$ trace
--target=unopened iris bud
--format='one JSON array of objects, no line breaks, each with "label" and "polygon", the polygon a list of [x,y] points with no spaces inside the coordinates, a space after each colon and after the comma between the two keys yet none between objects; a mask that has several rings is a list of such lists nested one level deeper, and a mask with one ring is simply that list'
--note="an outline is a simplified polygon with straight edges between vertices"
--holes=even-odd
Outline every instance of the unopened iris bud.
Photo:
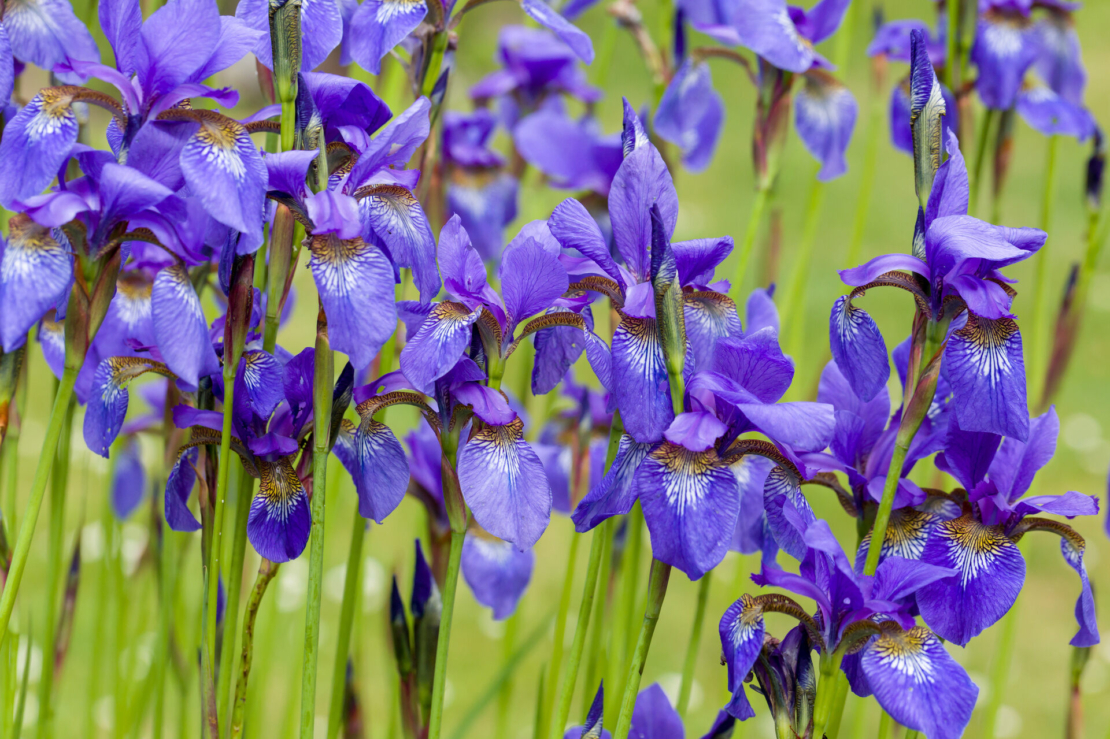
[{"label": "unopened iris bud", "polygon": [[658,205],[653,205],[651,210],[652,230],[651,275],[655,302],[657,326],[666,361],[668,374],[672,380],[672,400],[676,407],[676,413],[681,411],[682,396],[674,397],[674,393],[680,393],[686,352],[686,338],[682,291],[678,276],[675,256],[669,241]]},{"label": "unopened iris bud", "polygon": [[301,65],[302,48],[301,39],[301,0],[269,0],[269,16],[270,36],[272,48],[274,90],[277,101],[283,103],[292,103],[296,100],[297,90],[297,80]]},{"label": "unopened iris bud", "polygon": [[1102,192],[1104,184],[1104,174],[1106,162],[1106,145],[1105,138],[1100,128],[1096,128],[1093,138],[1092,153],[1087,163],[1085,189],[1088,209],[1093,213],[1098,212],[1101,207]]},{"label": "unopened iris bud", "polygon": [[225,372],[233,373],[236,369],[245,345],[246,336],[249,331],[253,306],[254,254],[250,254],[235,258],[232,274],[232,281],[230,286],[228,310],[225,325],[225,341],[224,350]]},{"label": "unopened iris bud", "polygon": [[412,672],[412,651],[408,623],[396,576],[392,580],[392,585],[390,607],[390,625],[395,657],[399,673],[403,679]]}]

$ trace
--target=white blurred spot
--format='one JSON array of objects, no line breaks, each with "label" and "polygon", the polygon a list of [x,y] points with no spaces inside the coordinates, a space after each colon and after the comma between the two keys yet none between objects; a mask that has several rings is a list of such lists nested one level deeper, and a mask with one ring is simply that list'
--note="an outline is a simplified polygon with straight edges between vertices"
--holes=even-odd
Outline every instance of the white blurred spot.
[{"label": "white blurred spot", "polygon": [[1106,689],[1110,670],[1105,663],[1099,660],[1092,660],[1088,662],[1081,679],[1080,686],[1082,694],[1089,695],[1102,693]]},{"label": "white blurred spot", "polygon": [[27,664],[27,648],[31,649],[30,658],[28,682],[33,685],[38,682],[41,675],[43,660],[43,655],[41,647],[30,643],[26,635],[22,635],[20,638],[17,656],[17,680],[22,682],[24,671],[24,665]]},{"label": "white blurred spot", "polygon": [[153,647],[156,636],[156,632],[146,632],[139,636],[133,645],[126,647],[120,654],[120,670],[130,675],[131,679],[135,681],[144,679],[149,672],[153,657]]},{"label": "white blurred spot", "polygon": [[36,695],[31,693],[26,694],[22,727],[25,728],[35,726],[37,721],[39,709]]},{"label": "white blurred spot", "polygon": [[104,529],[100,521],[95,521],[84,526],[81,532],[81,560],[83,564],[97,562],[103,557],[105,546],[105,540]]},{"label": "white blurred spot", "polygon": [[325,574],[324,583],[324,593],[328,600],[337,603],[342,603],[344,594],[346,575],[346,562],[329,569]]},{"label": "white blurred spot", "polygon": [[443,705],[445,709],[451,706],[455,697],[455,692],[452,681],[449,679],[445,679],[444,686],[444,700]]},{"label": "white blurred spot", "polygon": [[[989,680],[984,674],[969,670],[968,669],[967,673],[972,682],[979,688],[979,693],[977,701],[979,705],[983,706],[987,705],[992,694],[992,686]],[[952,650],[951,654],[955,657],[962,657],[967,654],[965,650]]]},{"label": "white blurred spot", "polygon": [[110,695],[106,695],[96,700],[93,706],[94,721],[98,727],[104,730],[109,730],[113,728],[114,724],[114,697]]},{"label": "white blurred spot", "polygon": [[[672,706],[677,706],[679,694],[681,689],[682,675],[676,672],[662,674],[657,681],[664,691]],[[703,701],[704,693],[696,679],[692,681],[688,710],[697,710]]]},{"label": "white blurred spot", "polygon": [[996,736],[1000,739],[1019,736],[1022,728],[1022,718],[1018,711],[1014,708],[1008,705],[1004,705],[999,708],[996,725]]},{"label": "white blurred spot", "polygon": [[362,581],[363,591],[363,600],[362,609],[364,613],[379,613],[383,607],[386,595],[386,585],[387,581],[386,570],[378,560],[369,556],[364,560]]},{"label": "white blurred spot", "polygon": [[1093,417],[1084,413],[1076,413],[1067,417],[1063,423],[1062,434],[1067,446],[1077,451],[1084,452],[1093,450],[1102,441],[1101,427],[1098,421]]},{"label": "white blurred spot", "polygon": [[305,601],[307,589],[308,565],[302,557],[282,565],[278,579],[278,595],[277,606],[279,611],[284,613],[297,610]]},{"label": "white blurred spot", "polygon": [[1083,455],[1081,464],[1085,471],[1094,476],[1101,479],[1105,477],[1110,466],[1110,441],[1103,440],[1099,440],[1094,446]]},{"label": "white blurred spot", "polygon": [[136,571],[141,557],[146,547],[149,536],[147,529],[142,525],[128,521],[121,526],[121,552],[124,574],[129,577]]},{"label": "white blurred spot", "polygon": [[478,618],[478,625],[479,629],[487,638],[497,641],[503,638],[505,630],[505,626],[504,621],[497,621],[492,618],[492,611],[483,607]]}]

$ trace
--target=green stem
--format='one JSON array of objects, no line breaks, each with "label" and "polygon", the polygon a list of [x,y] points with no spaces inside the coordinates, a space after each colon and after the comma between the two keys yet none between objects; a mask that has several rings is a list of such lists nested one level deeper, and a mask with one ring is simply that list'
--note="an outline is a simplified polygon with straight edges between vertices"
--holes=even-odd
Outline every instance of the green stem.
[{"label": "green stem", "polygon": [[826,736],[829,739],[837,739],[842,721],[846,704],[849,687],[849,683],[846,675],[843,671],[839,671],[836,676],[835,681],[835,691],[833,709],[826,731]]},{"label": "green stem", "polygon": [[222,642],[220,656],[217,694],[220,727],[227,727],[231,712],[231,680],[235,650],[247,538],[246,531],[253,493],[253,479],[245,470],[241,468],[233,528],[234,534],[228,582]]},{"label": "green stem", "polygon": [[961,1],[951,0],[946,3],[947,19],[946,44],[946,60],[944,72],[944,81],[950,91],[955,91],[958,78],[956,73],[959,65],[957,46],[957,41],[959,25],[959,16]]},{"label": "green stem", "polygon": [[[1047,360],[1045,356],[1049,347],[1050,302],[1048,298],[1047,281],[1047,274],[1049,267],[1046,248],[1042,247],[1034,257],[1033,300],[1032,310],[1034,323],[1031,337],[1024,339],[1030,342],[1030,356],[1027,368],[1029,375],[1029,386],[1035,394],[1041,392],[1044,386],[1044,379],[1047,372]],[[1050,231],[1056,186],[1056,165],[1059,136],[1053,135],[1048,138],[1041,212],[1040,228],[1046,232]]]},{"label": "green stem", "polygon": [[548,687],[540,711],[539,724],[541,733],[538,739],[544,739],[549,736],[555,739],[561,735],[561,730],[565,723],[560,723],[557,732],[553,727],[550,734],[543,734],[544,729],[549,726],[555,702],[559,694],[560,680],[565,641],[565,632],[569,612],[579,544],[582,537],[575,533],[571,537],[570,545],[566,560],[567,566],[556,619],[551,660],[548,664],[548,675],[545,681]]},{"label": "green stem", "polygon": [[245,712],[248,682],[252,664],[255,623],[262,599],[270,583],[278,571],[279,564],[263,559],[255,581],[244,617],[241,657],[233,707],[230,737],[236,739],[241,736]]},{"label": "green stem", "polygon": [[868,575],[874,575],[878,566],[886,530],[888,526],[897,489],[910,442],[899,440],[895,444],[889,469],[884,484],[883,494],[878,509],[872,531],[864,571]]},{"label": "green stem", "polygon": [[16,599],[29,554],[35,527],[42,504],[48,479],[54,462],[54,455],[58,447],[64,423],[73,394],[79,367],[71,367],[67,364],[57,392],[30,491],[26,510],[14,549],[8,575],[0,599],[0,635],[7,632]]},{"label": "green stem", "polygon": [[313,493],[311,501],[311,526],[309,570],[302,677],[300,739],[312,739],[314,731],[320,624],[324,559],[324,527],[327,465],[330,451],[330,434],[334,377],[334,357],[327,335],[326,318],[322,306],[319,313],[315,352],[313,401],[314,409],[313,456]]},{"label": "green stem", "polygon": [[165,720],[165,688],[173,619],[172,615],[175,586],[175,568],[172,561],[176,533],[165,526],[162,531],[161,555],[159,560],[161,592],[159,602],[159,622],[158,639],[155,650],[155,659],[152,673],[155,681],[154,689],[152,739],[162,739]]},{"label": "green stem", "polygon": [[[28,635],[27,647],[21,684],[18,696],[14,721],[11,735],[12,739],[19,739],[24,721],[24,714],[28,689],[28,684],[30,673],[31,659],[33,652],[30,631]],[[12,638],[14,635],[5,634],[3,638]],[[18,652],[18,648],[14,651]]]},{"label": "green stem", "polygon": [[969,215],[975,215],[977,208],[978,195],[981,185],[983,166],[986,158],[990,129],[998,111],[991,109],[987,109],[982,116],[976,140],[976,147],[973,174],[970,184],[969,207]]},{"label": "green stem", "polygon": [[984,721],[983,739],[994,739],[995,735],[998,715],[1005,689],[1010,677],[1010,670],[1017,631],[1018,601],[1001,619],[1000,628],[990,682],[990,696],[985,710]]},{"label": "green stem", "polygon": [[838,682],[838,677],[845,650],[843,646],[835,650],[822,654],[819,677],[813,715],[813,737],[824,737],[826,728],[830,724],[831,718],[837,710],[836,703],[840,692]]},{"label": "green stem", "polygon": [[218,468],[217,487],[213,508],[213,525],[209,544],[207,588],[205,603],[206,615],[206,641],[205,648],[208,655],[209,665],[215,666],[218,656],[216,652],[217,606],[222,550],[222,539],[226,506],[225,501],[231,464],[230,457],[231,453],[230,444],[232,433],[235,381],[238,363],[237,358],[233,357],[225,363],[223,371],[224,387],[223,418]]},{"label": "green stem", "polygon": [[42,669],[38,688],[39,726],[38,737],[45,738],[51,736],[53,728],[52,693],[54,678],[56,644],[60,595],[65,577],[66,561],[63,553],[65,534],[65,503],[69,474],[72,428],[75,403],[72,398],[66,410],[59,442],[55,457],[55,465],[50,483],[50,507],[47,594],[45,632],[44,636]]},{"label": "green stem", "polygon": [[437,643],[433,690],[427,739],[439,739],[442,729],[443,706],[449,647],[463,542],[465,538],[465,531],[452,531],[448,560],[443,589],[443,608],[439,636]]},{"label": "green stem", "polygon": [[770,191],[770,187],[762,187],[757,190],[739,253],[739,260],[735,278],[731,291],[734,300],[738,300],[743,293],[745,279],[756,239],[762,220],[762,216],[768,201]]},{"label": "green stem", "polygon": [[616,46],[619,28],[618,23],[614,20],[609,20],[605,25],[595,63],[590,66],[589,71],[590,83],[600,89],[606,89],[609,77],[612,59]]},{"label": "green stem", "polygon": [[[567,724],[579,669],[584,650],[597,589],[598,577],[604,551],[607,528],[603,526],[599,531],[596,527],[592,534],[591,546],[585,582],[566,672],[561,677],[558,688],[556,704],[557,710],[550,727],[549,736],[555,739],[561,736]],[[579,534],[573,534],[574,538],[580,538]],[[595,631],[600,627],[596,624]]]},{"label": "green stem", "polygon": [[885,107],[878,89],[873,89],[869,103],[869,115],[867,120],[865,136],[866,146],[859,192],[857,198],[852,234],[847,253],[846,266],[850,268],[860,264],[863,243],[874,186],[880,142],[884,137],[876,134],[881,128]]},{"label": "green stem", "polygon": [[603,543],[603,550],[601,556],[601,568],[598,578],[598,590],[594,600],[594,613],[592,617],[593,628],[590,633],[585,659],[587,670],[583,686],[582,705],[589,705],[600,679],[599,675],[604,674],[604,662],[605,656],[602,652],[602,639],[606,631],[607,621],[605,617],[609,610],[607,606],[607,596],[611,573],[613,537],[616,521],[608,520],[601,524]]},{"label": "green stem", "polygon": [[295,134],[296,104],[294,99],[288,101],[284,100],[280,101],[281,106],[280,123],[280,135],[281,149],[284,153],[295,149]]},{"label": "green stem", "polygon": [[605,714],[610,715],[620,709],[619,698],[622,694],[624,677],[622,673],[630,647],[634,607],[638,591],[639,564],[641,557],[642,533],[644,522],[642,510],[638,501],[626,518],[627,524],[626,541],[619,568],[620,590],[610,633],[609,660],[607,682],[610,687],[606,699]]},{"label": "green stem", "polygon": [[333,670],[331,699],[329,713],[327,739],[336,739],[343,725],[343,712],[346,678],[346,671],[352,630],[361,581],[361,570],[363,546],[368,525],[366,521],[358,515],[356,502],[356,510],[352,516],[353,526],[347,564],[339,625],[335,662]]},{"label": "green stem", "polygon": [[878,730],[876,735],[876,739],[887,739],[889,736],[893,726],[893,720],[889,714],[882,710]]},{"label": "green stem", "polygon": [[[498,683],[497,694],[498,702],[494,736],[498,739],[506,739],[509,731],[513,682],[507,679]],[[510,664],[514,664],[515,657],[521,650],[516,649],[517,633],[520,621],[519,608],[506,620],[502,646],[503,650],[504,664],[501,674],[505,674]],[[453,735],[453,739],[460,739],[468,726],[471,713],[476,718],[480,710],[481,702],[477,702],[472,710],[464,719]],[[542,638],[542,632],[538,632],[533,640],[537,642]],[[547,628],[547,623],[543,622],[540,628]]]},{"label": "green stem", "polygon": [[670,577],[671,566],[653,558],[648,585],[648,600],[634,653],[628,668],[626,683],[624,687],[621,710],[612,739],[627,739],[631,724],[632,714],[638,693],[643,671],[655,629],[657,625]]},{"label": "green stem", "polygon": [[799,363],[805,309],[806,287],[809,271],[825,190],[823,182],[815,179],[808,199],[803,234],[785,292],[785,299],[781,313],[781,325],[785,327],[787,334],[783,343],[790,355]]},{"label": "green stem", "polygon": [[679,694],[676,709],[681,718],[685,719],[693,684],[693,674],[696,666],[698,650],[700,643],[712,577],[712,571],[708,571],[700,580],[697,601],[691,633],[685,658]]}]

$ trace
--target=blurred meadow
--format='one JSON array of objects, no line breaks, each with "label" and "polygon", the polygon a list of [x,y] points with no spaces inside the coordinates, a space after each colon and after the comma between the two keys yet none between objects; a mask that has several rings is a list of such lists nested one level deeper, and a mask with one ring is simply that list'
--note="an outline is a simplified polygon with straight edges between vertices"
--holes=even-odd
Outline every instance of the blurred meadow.
[{"label": "blurred meadow", "polygon": [[[151,736],[152,645],[157,631],[159,582],[153,565],[150,497],[125,523],[115,520],[108,503],[109,463],[85,449],[80,408],[73,421],[71,474],[66,503],[65,541],[80,539],[80,578],[71,646],[56,688],[55,737]],[[815,228],[802,340],[797,342],[794,399],[811,398],[828,351],[828,313],[835,298],[846,292],[835,272],[845,266],[855,223],[864,158],[873,143],[878,162],[862,240],[861,259],[909,248],[916,208],[911,159],[890,145],[887,111],[890,90],[907,68],[891,62],[880,90],[874,89],[866,47],[872,32],[871,3],[855,0],[848,62],[840,74],[861,105],[846,176],[827,184]],[[496,622],[461,586],[451,644],[444,736],[523,739],[533,732],[535,695],[552,650],[551,619],[570,567],[576,574],[567,633],[572,636],[589,546],[579,545],[576,563],[567,560],[572,523],[557,514],[536,548],[536,569],[529,590],[509,622]],[[999,624],[963,649],[948,645],[981,689],[978,708],[965,736],[980,735],[983,706],[1002,691],[997,737],[1062,736],[1065,719],[1077,580],[1061,561],[1055,537],[1027,537],[1020,545],[1028,562],[1027,585],[1018,602],[1018,635],[1006,685],[989,684]],[[1069,374],[1057,402],[1062,431],[1057,455],[1035,481],[1033,493],[1082,492],[1103,495],[1110,458],[1110,265],[1104,258],[1093,280],[1089,308]],[[424,508],[409,497],[383,526],[371,525],[364,552],[362,596],[353,640],[354,674],[369,738],[400,737],[396,677],[388,626],[390,576],[396,574],[407,599],[412,577],[414,538],[427,535]],[[711,166],[699,175],[672,168],[681,203],[676,239],[744,233],[754,192],[750,145],[755,93],[740,66],[714,60],[714,83],[727,105],[726,127]],[[300,690],[307,554],[283,566],[260,610],[246,726],[247,737],[294,737]],[[762,285],[787,279],[803,237],[817,166],[792,133],[750,273]],[[326,493],[326,564],[316,736],[324,736],[345,570],[356,502],[352,483],[334,459]],[[704,735],[728,695],[715,627],[722,611],[746,589],[757,557],[730,554],[714,574],[686,729],[688,737]],[[1056,200],[1044,265],[1052,303],[1057,306],[1070,266],[1084,256],[1087,222],[1082,183],[1090,145],[1060,140]],[[601,2],[578,21],[600,48],[615,33],[613,54],[587,74],[607,95],[596,111],[606,131],[619,131],[622,94],[636,107],[655,102],[655,87],[629,34],[615,27]],[[526,20],[517,6],[494,2],[464,20],[445,109],[470,110],[467,88],[493,69],[498,28]],[[20,663],[31,649],[24,737],[37,736],[39,712],[35,689],[44,665],[35,636],[44,617],[48,515],[43,513],[13,625],[20,635]],[[644,675],[644,687],[657,680],[674,698],[690,631],[698,587],[675,571]],[[1019,120],[1000,223],[1013,226],[1040,226],[1047,141]],[[29,399],[19,445],[17,498],[2,500],[9,531],[18,524],[44,432],[55,381],[38,350],[30,351]],[[195,653],[200,619],[188,618],[171,624],[178,646],[166,691],[167,736],[197,736],[200,722]],[[1097,119],[1110,122],[1109,3],[1095,1],[1076,15],[1088,72],[1087,104]],[[1110,729],[1110,643],[1094,648],[1082,682],[1087,737],[1104,737]],[[167,533],[177,565],[177,613],[200,613],[200,534]],[[1110,608],[1110,551],[1101,517],[1075,522],[1088,541],[1086,560],[1102,614]],[[278,341],[295,352],[313,341],[316,291],[303,263],[296,276],[296,305]],[[907,335],[913,303],[898,291],[875,291],[862,301],[888,337]],[[522,182],[519,216],[505,237],[530,220],[545,218],[569,192],[552,189],[532,170]],[[221,81],[245,92],[236,113],[248,114],[261,106],[252,56],[223,73]],[[873,737],[880,713],[874,702],[849,698],[842,737]],[[855,541],[854,527],[829,492],[806,488],[813,506],[845,541]],[[936,5],[929,0],[887,0],[886,18],[917,17],[933,23]],[[1027,318],[1035,259],[1013,267],[1019,293],[1014,313]],[[502,694],[474,716],[470,711],[495,685],[508,656],[524,651]],[[770,716],[760,701],[755,719],[737,726],[735,737],[773,738]],[[365,77],[396,111],[409,101],[401,87]],[[577,687],[571,719],[580,724],[588,704],[584,668]],[[527,356],[509,364],[506,387],[525,388]],[[561,406],[554,396],[527,400],[533,421]],[[399,436],[417,420],[408,408],[388,411]],[[243,589],[245,601],[257,570],[258,556],[248,547]],[[650,551],[644,547],[634,620],[641,612]],[[649,29],[662,24],[657,3],[641,4]],[[147,466],[156,464],[156,440],[144,440]],[[990,196],[985,188],[978,216],[989,214]],[[735,255],[718,274],[734,274]],[[34,94],[25,74],[21,98]]]}]

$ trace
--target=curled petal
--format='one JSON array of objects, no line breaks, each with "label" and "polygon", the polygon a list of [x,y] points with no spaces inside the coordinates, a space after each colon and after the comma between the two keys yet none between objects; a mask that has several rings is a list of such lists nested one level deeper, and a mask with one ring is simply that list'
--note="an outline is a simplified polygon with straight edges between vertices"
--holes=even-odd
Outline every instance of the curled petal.
[{"label": "curled petal", "polygon": [[1079,537],[1061,536],[1061,551],[1065,560],[1079,575],[1081,582],[1081,592],[1075,606],[1075,616],[1079,626],[1079,630],[1069,643],[1074,647],[1091,647],[1100,642],[1094,598],[1084,560],[1085,542]]},{"label": "curled petal", "polygon": [[258,493],[252,501],[247,526],[247,534],[252,545],[261,556],[274,562],[286,562],[297,558],[307,545],[311,526],[311,518],[307,495],[301,482],[287,457],[282,457],[275,463],[259,460],[261,479]]},{"label": "curled petal", "polygon": [[698,579],[722,560],[731,542],[739,512],[739,494],[736,477],[712,449],[704,452],[694,452],[666,441],[654,450],[642,463],[633,480],[632,495],[640,498],[650,535],[654,556],[661,561],[683,570],[691,579]]},{"label": "curled petal", "polygon": [[539,538],[548,525],[552,501],[551,490],[542,464],[528,443],[523,440],[523,423],[519,418],[505,426],[486,426],[469,440],[458,455],[458,474],[463,495],[479,524],[491,534],[512,543],[521,549],[531,547]]},{"label": "curled petal", "polygon": [[199,453],[197,448],[191,447],[180,455],[167,478],[164,501],[164,510],[167,523],[173,531],[188,532],[199,530],[201,526],[188,507],[188,499],[196,481],[196,465]]},{"label": "curled petal", "polygon": [[928,585],[918,591],[917,602],[923,619],[939,636],[962,646],[1002,617],[1014,603],[1024,581],[1025,563],[1017,547],[999,528],[986,526],[966,515],[958,519],[938,523],[922,554],[922,562],[956,570],[956,575]]},{"label": "curled petal", "polygon": [[159,271],[152,287],[151,305],[155,339],[169,369],[188,386],[196,387],[200,379],[219,372],[220,366],[209,336],[208,327],[199,298],[183,265],[175,262]]},{"label": "curled petal", "polygon": [[463,548],[461,566],[463,576],[478,602],[492,609],[494,620],[503,620],[512,615],[530,582],[535,561],[535,553],[530,549],[520,551],[510,543],[487,538],[479,534],[466,535]]},{"label": "curled petal", "polygon": [[743,720],[754,717],[755,713],[746,697],[745,680],[758,658],[764,643],[765,624],[762,609],[751,595],[743,595],[726,610],[718,624],[723,658],[728,670],[727,685],[732,697],[725,710],[736,719]]},{"label": "curled petal", "polygon": [[635,495],[632,489],[633,480],[637,470],[652,448],[653,444],[636,442],[628,433],[621,435],[617,453],[609,470],[602,479],[595,484],[575,509],[572,518],[579,533],[590,530],[606,519],[616,515],[624,515],[630,511],[635,502]]},{"label": "curled petal", "polygon": [[320,235],[312,238],[310,266],[328,319],[328,330],[333,348],[348,355],[353,365],[360,369],[367,367],[395,330],[397,321],[394,291],[394,271],[385,255],[377,248],[359,238],[343,240],[333,235]]},{"label": "curled petal", "polygon": [[171,375],[164,365],[144,358],[130,357],[112,357],[101,361],[94,373],[83,425],[84,438],[90,450],[106,458],[111,445],[121,430],[128,408],[129,398],[126,386],[132,379],[152,371],[167,376]]}]

